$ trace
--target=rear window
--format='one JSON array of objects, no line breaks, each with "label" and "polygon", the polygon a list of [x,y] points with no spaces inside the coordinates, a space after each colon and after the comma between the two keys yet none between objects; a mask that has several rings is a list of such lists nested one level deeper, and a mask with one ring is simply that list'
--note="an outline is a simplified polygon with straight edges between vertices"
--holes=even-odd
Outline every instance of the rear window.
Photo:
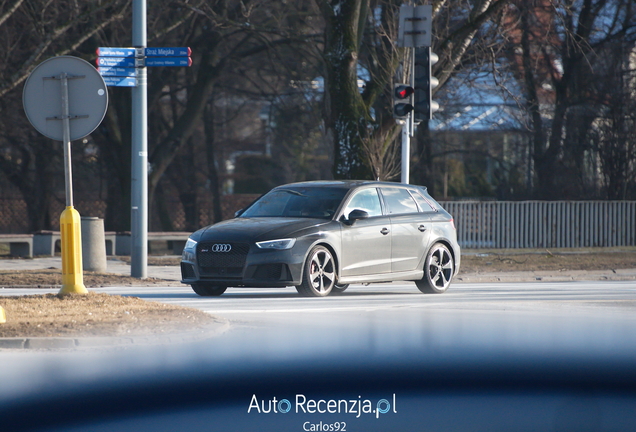
[{"label": "rear window", "polygon": [[416,213],[419,211],[416,203],[409,192],[405,189],[395,188],[381,188],[381,191],[388,208],[389,214],[399,214]]},{"label": "rear window", "polygon": [[431,203],[422,196],[418,191],[414,190],[410,190],[411,193],[413,197],[419,206],[422,212],[430,212],[437,211],[437,209],[433,207]]}]

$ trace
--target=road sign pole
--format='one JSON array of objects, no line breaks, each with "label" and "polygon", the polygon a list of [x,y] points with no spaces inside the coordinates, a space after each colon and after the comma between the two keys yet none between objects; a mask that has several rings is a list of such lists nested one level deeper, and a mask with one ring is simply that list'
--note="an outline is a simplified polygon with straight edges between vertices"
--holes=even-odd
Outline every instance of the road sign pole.
[{"label": "road sign pole", "polygon": [[[66,208],[60,216],[60,224],[62,259],[62,288],[59,294],[76,293],[88,293],[83,282],[81,240],[81,219],[79,214],[73,207],[73,189],[71,161],[71,141],[83,138],[93,132],[101,122],[106,113],[108,104],[108,95],[104,81],[92,65],[81,59],[69,56],[57,56],[49,59],[38,65],[28,77],[23,90],[23,106],[28,119],[38,132],[56,141],[62,141],[64,152],[64,165],[66,200]],[[61,112],[59,115],[50,115]]]},{"label": "road sign pole", "polygon": [[73,203],[70,124],[69,96],[68,85],[69,75],[64,71],[60,76],[61,86],[62,118],[62,127],[64,154],[64,162],[66,197],[66,207],[60,217],[61,246],[62,256],[62,287],[59,294],[84,294],[88,292],[83,282],[83,272],[81,242],[81,219],[79,213],[74,209]]},{"label": "road sign pole", "polygon": [[[417,90],[417,85],[415,81],[415,47],[430,46],[432,39],[432,5],[423,5],[415,6],[403,4],[400,8],[397,45],[408,49],[408,56],[410,59],[410,78],[409,82],[411,87]],[[402,130],[402,161],[401,166],[402,174],[401,179],[402,183],[409,183],[410,155],[410,138],[414,136],[415,126],[415,110],[409,113]]]},{"label": "road sign pole", "polygon": [[[148,244],[147,240],[148,224],[148,173],[147,166],[148,162],[147,139],[147,69],[141,66],[137,70],[137,86],[132,88],[132,142],[131,207],[131,277],[147,278],[147,262]],[[146,12],[146,0],[133,0],[133,47],[145,49],[147,43]]]},{"label": "road sign pole", "polygon": [[68,82],[68,76],[65,72],[60,75],[61,85],[62,111],[62,129],[63,135],[64,157],[65,186],[66,198],[66,207],[73,207],[72,169],[71,160],[70,120]]}]

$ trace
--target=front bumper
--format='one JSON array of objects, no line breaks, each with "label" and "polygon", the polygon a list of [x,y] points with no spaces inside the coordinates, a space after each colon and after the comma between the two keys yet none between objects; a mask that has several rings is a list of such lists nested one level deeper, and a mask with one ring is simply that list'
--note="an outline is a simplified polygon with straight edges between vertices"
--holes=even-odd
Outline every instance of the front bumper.
[{"label": "front bumper", "polygon": [[[302,268],[305,257],[305,248],[298,244],[287,250],[272,250],[260,249],[254,244],[235,242],[223,242],[215,241],[211,243],[202,242],[197,244],[196,251],[184,251],[181,263],[182,284],[207,283],[230,287],[283,287],[301,284]],[[227,244],[231,246],[230,252],[213,252],[210,247],[214,244]]]}]

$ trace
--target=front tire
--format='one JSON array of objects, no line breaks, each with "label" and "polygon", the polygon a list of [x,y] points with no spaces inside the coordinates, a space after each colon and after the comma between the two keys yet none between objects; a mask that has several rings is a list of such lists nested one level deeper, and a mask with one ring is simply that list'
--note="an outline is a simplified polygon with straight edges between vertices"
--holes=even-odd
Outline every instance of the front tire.
[{"label": "front tire", "polygon": [[208,284],[206,283],[195,283],[191,285],[194,292],[199,295],[207,297],[208,296],[220,296],[226,291],[227,287]]},{"label": "front tire", "polygon": [[454,271],[454,263],[453,258],[448,248],[444,245],[440,243],[436,243],[429,251],[426,257],[424,268],[424,277],[420,280],[415,282],[419,290],[424,293],[432,293],[437,294],[445,292],[450,285]]},{"label": "front tire", "polygon": [[324,297],[330,294],[335,284],[336,278],[336,268],[334,259],[330,251],[323,246],[318,245],[312,248],[305,263],[304,268],[301,285],[296,286],[297,291],[302,295],[308,297]]},{"label": "front tire", "polygon": [[339,284],[335,283],[332,289],[332,295],[338,295],[344,292],[349,286],[349,284]]}]

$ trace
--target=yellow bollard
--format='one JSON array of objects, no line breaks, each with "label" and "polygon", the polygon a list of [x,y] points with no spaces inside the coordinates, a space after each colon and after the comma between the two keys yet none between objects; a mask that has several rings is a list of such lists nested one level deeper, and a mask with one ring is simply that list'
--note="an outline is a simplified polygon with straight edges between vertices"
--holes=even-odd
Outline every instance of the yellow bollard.
[{"label": "yellow bollard", "polygon": [[6,315],[4,310],[0,305],[0,323],[6,323]]},{"label": "yellow bollard", "polygon": [[84,294],[89,293],[83,282],[81,240],[81,221],[79,213],[75,210],[73,206],[67,206],[60,216],[61,250],[62,256],[62,287],[58,294],[69,294],[71,293]]}]

